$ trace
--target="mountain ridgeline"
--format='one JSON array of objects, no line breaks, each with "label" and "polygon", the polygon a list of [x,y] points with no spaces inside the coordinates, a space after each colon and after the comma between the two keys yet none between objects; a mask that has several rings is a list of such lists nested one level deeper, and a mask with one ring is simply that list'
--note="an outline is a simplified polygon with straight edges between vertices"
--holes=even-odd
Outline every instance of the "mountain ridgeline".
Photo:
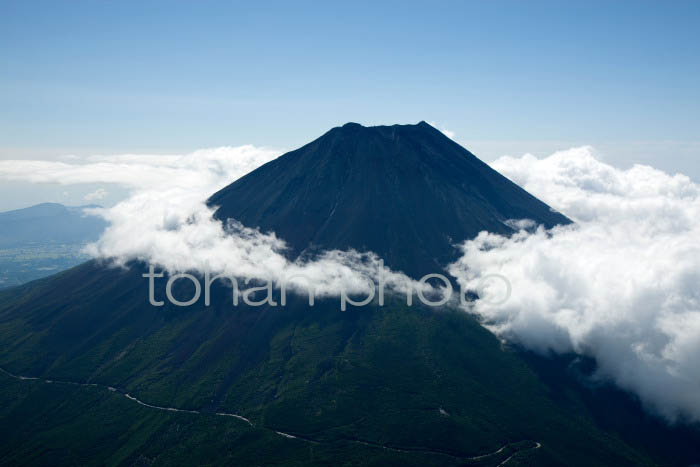
[{"label": "mountain ridgeline", "polygon": [[366,127],[353,122],[334,128],[319,138],[266,164],[213,195],[208,204],[217,207],[216,215],[220,220],[235,219],[247,226],[274,232],[288,243],[291,257],[327,249],[371,251],[379,255],[389,267],[417,277],[442,271],[445,265],[455,259],[457,252],[453,244],[475,237],[481,230],[504,234],[514,232],[505,222],[511,219],[530,219],[549,228],[570,221],[491,168],[468,151],[424,121],[414,125],[401,125]]},{"label": "mountain ridgeline", "polygon": [[[449,308],[407,307],[406,302],[390,295],[384,307],[374,303],[340,312],[334,299],[321,299],[311,308],[305,298],[292,295],[286,307],[231,305],[231,289],[218,282],[212,287],[210,306],[201,300],[188,307],[150,305],[145,263],[133,263],[126,269],[93,260],[71,269],[0,293],[0,465],[79,465],[478,466],[557,465],[562,466],[685,465],[700,461],[700,437],[694,429],[673,429],[641,410],[638,400],[605,384],[590,385],[576,365],[577,358],[546,359],[503,344],[470,314]],[[429,125],[370,127],[348,123],[254,171],[210,197],[219,220],[235,219],[247,226],[274,232],[289,243],[289,256],[310,255],[331,248],[373,251],[386,260],[388,266],[415,276],[437,272],[459,254],[453,245],[484,230],[509,234],[507,220],[527,218],[549,227],[569,222]],[[192,297],[192,283],[178,280],[171,290],[174,297]],[[155,297],[166,296],[165,280],[156,282]]]},{"label": "mountain ridgeline", "polygon": [[12,248],[61,243],[83,243],[97,240],[107,225],[103,219],[95,215],[88,215],[84,210],[101,206],[91,205],[72,207],[54,203],[43,203],[31,207],[0,213],[0,248]]}]

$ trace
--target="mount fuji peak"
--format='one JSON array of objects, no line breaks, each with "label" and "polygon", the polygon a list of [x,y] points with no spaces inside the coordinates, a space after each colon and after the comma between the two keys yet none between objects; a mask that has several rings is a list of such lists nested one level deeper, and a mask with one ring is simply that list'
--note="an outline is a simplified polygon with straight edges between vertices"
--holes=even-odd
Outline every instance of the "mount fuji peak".
[{"label": "mount fuji peak", "polygon": [[291,257],[326,249],[371,251],[382,257],[387,265],[415,277],[439,271],[457,256],[455,244],[474,237],[482,230],[504,234],[514,231],[506,222],[511,219],[529,219],[548,228],[571,221],[491,168],[467,150],[427,123],[421,122],[417,124],[367,127],[352,122],[332,129],[317,139],[266,164],[223,189],[209,198],[209,204],[217,208],[216,215],[220,220],[235,219],[247,226],[274,232],[287,242]]}]

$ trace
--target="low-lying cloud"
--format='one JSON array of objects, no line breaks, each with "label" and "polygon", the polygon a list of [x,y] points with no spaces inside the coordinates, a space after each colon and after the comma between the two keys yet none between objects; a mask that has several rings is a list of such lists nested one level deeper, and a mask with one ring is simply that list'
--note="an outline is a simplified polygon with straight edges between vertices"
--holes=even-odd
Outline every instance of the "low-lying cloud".
[{"label": "low-lying cloud", "polygon": [[104,156],[72,157],[66,161],[20,160],[8,160],[0,161],[0,179],[38,183],[58,183],[68,185],[87,183],[112,183],[138,190],[155,190],[163,188],[219,189],[236,179],[278,156],[280,151],[246,145],[238,147],[225,147],[204,149],[183,155],[147,155],[131,154]]},{"label": "low-lying cloud", "polygon": [[102,188],[99,188],[93,192],[89,193],[84,196],[84,199],[87,201],[101,200],[105,198],[108,194],[106,190]]},{"label": "low-lying cloud", "polygon": [[509,238],[483,232],[478,237],[463,244],[464,256],[449,268],[464,284],[473,287],[477,277],[496,272],[508,278],[512,286],[512,297],[498,306],[478,300],[471,309],[481,316],[485,325],[499,336],[539,352],[575,352],[596,358],[599,377],[611,379],[621,387],[636,393],[647,406],[671,420],[681,416],[700,420],[700,315],[700,187],[684,175],[670,175],[647,166],[635,166],[626,170],[617,169],[596,159],[591,148],[584,147],[556,153],[542,160],[528,155],[518,158],[504,157],[491,164],[494,168],[575,221],[576,225],[546,230],[522,231]]},{"label": "low-lying cloud", "polygon": [[352,251],[328,251],[313,260],[289,260],[284,254],[286,247],[284,241],[276,237],[274,233],[265,233],[231,222],[225,226],[213,217],[214,211],[204,204],[202,197],[186,190],[171,189],[140,192],[111,209],[98,210],[111,224],[98,242],[88,246],[88,253],[95,257],[106,258],[119,264],[134,260],[140,260],[157,266],[171,273],[195,271],[246,279],[261,280],[276,284],[284,283],[295,289],[307,291],[312,284],[317,296],[330,296],[345,293],[367,293],[370,285],[368,279],[385,282],[388,290],[405,291],[417,284],[406,276],[389,270],[375,254]]}]

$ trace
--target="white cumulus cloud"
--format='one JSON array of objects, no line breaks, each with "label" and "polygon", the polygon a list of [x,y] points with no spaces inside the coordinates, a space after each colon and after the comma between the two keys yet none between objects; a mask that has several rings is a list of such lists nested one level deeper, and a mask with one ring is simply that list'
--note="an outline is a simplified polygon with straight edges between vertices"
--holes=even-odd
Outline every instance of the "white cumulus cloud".
[{"label": "white cumulus cloud", "polygon": [[449,268],[468,287],[475,288],[477,277],[489,274],[502,274],[512,284],[512,296],[504,303],[496,304],[478,300],[471,309],[482,317],[485,325],[499,336],[540,352],[575,352],[596,358],[599,377],[610,379],[620,386],[637,394],[648,407],[672,420],[680,415],[700,420],[700,320],[700,187],[684,175],[670,175],[647,166],[638,165],[626,170],[617,169],[596,159],[591,148],[582,147],[556,153],[541,160],[529,155],[518,158],[504,157],[495,161],[492,166],[533,194],[576,221],[575,225],[546,230],[523,231],[509,238],[484,232],[463,245],[464,256]]},{"label": "white cumulus cloud", "polygon": [[93,192],[89,193],[84,196],[84,199],[88,201],[105,199],[104,198],[109,194],[106,190],[102,188],[99,188]]}]

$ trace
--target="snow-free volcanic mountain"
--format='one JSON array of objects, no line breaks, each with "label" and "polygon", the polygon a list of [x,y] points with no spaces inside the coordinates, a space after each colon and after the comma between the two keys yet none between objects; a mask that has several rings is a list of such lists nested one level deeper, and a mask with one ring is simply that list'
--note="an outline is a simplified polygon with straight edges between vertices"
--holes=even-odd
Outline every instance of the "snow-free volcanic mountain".
[{"label": "snow-free volcanic mountain", "polygon": [[570,221],[491,168],[468,151],[425,122],[414,125],[400,125],[365,127],[353,122],[334,128],[316,140],[265,165],[211,196],[209,204],[218,207],[216,215],[222,220],[233,218],[248,226],[274,232],[288,243],[292,256],[326,249],[371,251],[381,256],[389,267],[416,276],[442,271],[444,265],[456,258],[454,244],[473,237],[483,230],[505,234],[513,232],[507,220],[530,219],[549,228]]},{"label": "snow-free volcanic mountain", "polygon": [[[0,292],[0,465],[139,465],[420,466],[611,465],[694,464],[700,459],[700,436],[697,430],[670,429],[643,412],[637,400],[601,382],[582,384],[595,365],[569,356],[559,361],[533,356],[498,340],[471,315],[455,308],[408,307],[405,298],[388,293],[384,307],[375,302],[339,312],[337,298],[322,298],[311,308],[305,296],[290,295],[287,307],[232,305],[232,289],[225,281],[213,284],[209,306],[201,299],[190,307],[150,306],[148,281],[142,277],[148,265],[133,261],[126,270],[93,260],[54,276]],[[508,220],[526,218],[549,227],[569,221],[503,177],[428,124],[370,127],[351,124],[333,129],[315,141],[260,168],[211,197],[219,219],[235,219],[248,226],[274,232],[289,243],[289,256],[313,254],[329,248],[375,251],[390,267],[416,276],[436,272],[458,254],[453,245],[484,230],[509,234]],[[171,294],[186,300],[194,295],[191,281],[177,280]],[[155,298],[166,298],[166,278],[156,281]]]}]

